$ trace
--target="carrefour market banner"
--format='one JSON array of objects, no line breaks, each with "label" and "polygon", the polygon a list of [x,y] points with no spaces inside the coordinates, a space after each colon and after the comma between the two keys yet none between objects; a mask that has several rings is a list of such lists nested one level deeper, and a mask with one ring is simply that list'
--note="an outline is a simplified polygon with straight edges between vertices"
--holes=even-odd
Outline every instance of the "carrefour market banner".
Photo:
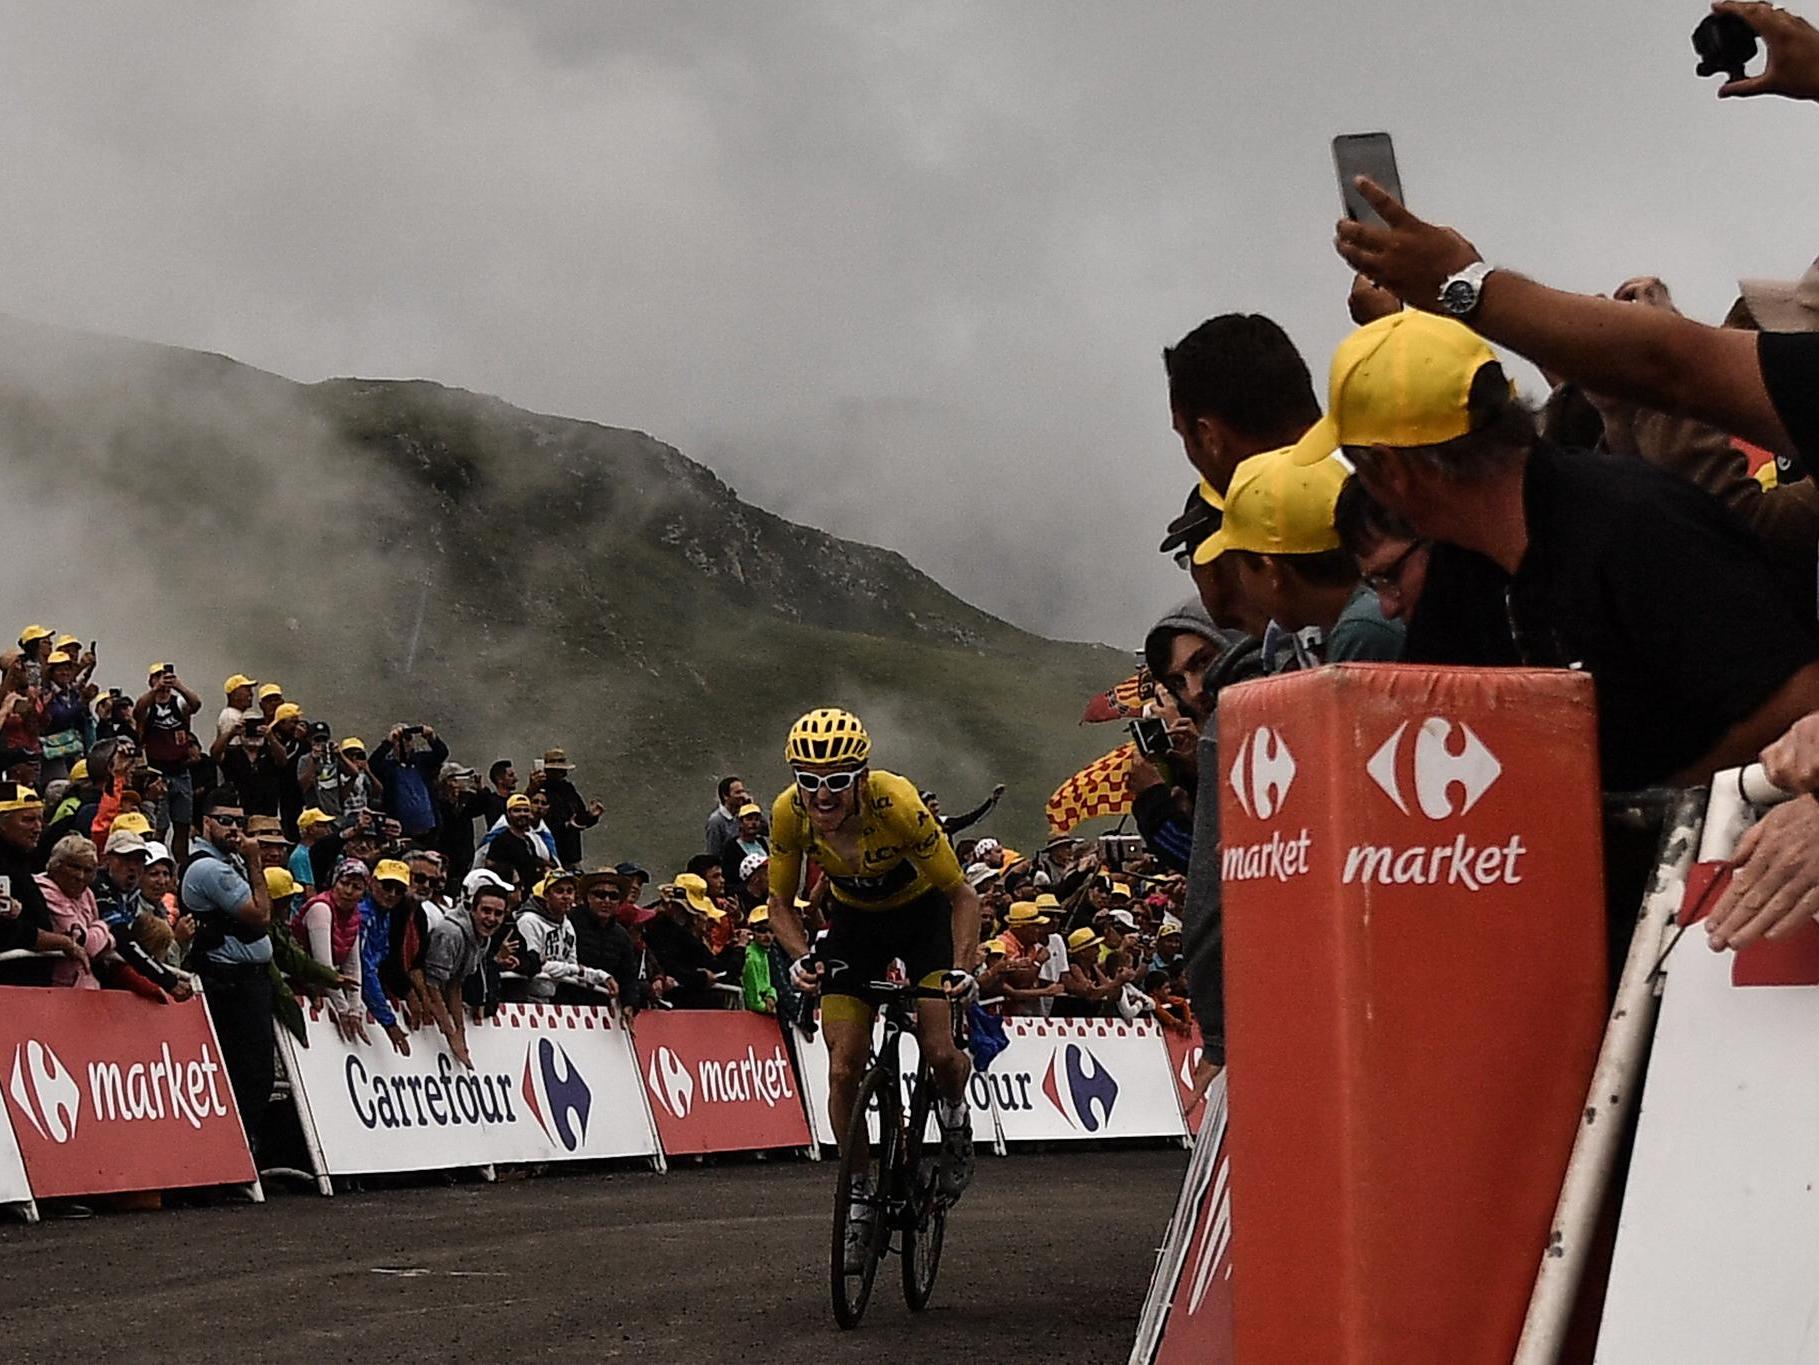
[{"label": "carrefour market banner", "polygon": [[491,1020],[467,1023],[471,1069],[456,1061],[433,1026],[409,1034],[410,1056],[399,1055],[383,1032],[369,1023],[370,1043],[344,1041],[327,1010],[306,1008],[307,1048],[281,1031],[281,1046],[303,1124],[324,1175],[440,1169],[505,1162],[539,1162],[657,1155],[657,1140],[640,1088],[628,1033],[607,1008],[541,1005],[504,1005]]},{"label": "carrefour market banner", "polygon": [[1187,1136],[1168,1050],[1154,1021],[1009,1018],[1004,1021],[1009,1044],[986,1072],[999,1127],[1005,1142]]},{"label": "carrefour market banner", "polygon": [[746,1011],[710,1011],[648,1011],[638,1017],[634,1031],[637,1054],[663,1149],[667,1155],[809,1146],[811,1139],[801,1089],[776,1018]]},{"label": "carrefour market banner", "polygon": [[[8,988],[0,991],[0,1067],[4,1073],[5,1107],[32,1194],[39,1198],[256,1182],[256,1172],[204,1001],[160,1005],[126,992],[65,989]],[[6,1161],[0,1156],[0,1199],[12,1199]]]}]

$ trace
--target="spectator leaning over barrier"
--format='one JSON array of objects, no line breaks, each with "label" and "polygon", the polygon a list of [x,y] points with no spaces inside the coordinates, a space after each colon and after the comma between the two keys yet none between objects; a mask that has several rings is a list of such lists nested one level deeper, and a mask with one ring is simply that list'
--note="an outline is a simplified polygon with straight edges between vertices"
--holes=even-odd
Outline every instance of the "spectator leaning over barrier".
[{"label": "spectator leaning over barrier", "polygon": [[404,864],[393,860],[381,860],[373,871],[370,886],[359,907],[360,917],[361,992],[367,1008],[398,1054],[410,1056],[410,1045],[407,1030],[402,1026],[388,996],[386,963],[392,957],[395,921],[407,913],[405,902],[409,892],[409,870]]},{"label": "spectator leaning over barrier", "polygon": [[[1290,461],[1288,448],[1252,456],[1237,467],[1227,493],[1223,523],[1195,552],[1195,562],[1204,566],[1224,556],[1233,558],[1234,624],[1263,639],[1272,625],[1287,633],[1299,650],[1308,632],[1318,632],[1315,657],[1298,659],[1300,665],[1322,662],[1395,661],[1402,653],[1404,628],[1383,618],[1373,591],[1360,581],[1357,567],[1344,550],[1335,526],[1334,507],[1347,473],[1336,460],[1305,467]],[[1280,670],[1282,664],[1265,642],[1266,666]]]},{"label": "spectator leaning over barrier", "polygon": [[[90,885],[98,872],[98,861],[91,841],[79,835],[69,835],[53,847],[46,871],[34,879],[46,903],[54,929],[82,945],[83,957],[56,961],[51,968],[51,985],[95,988],[103,985],[130,990],[158,1003],[168,1003],[159,981],[145,975],[125,960],[99,910]],[[192,993],[188,978],[161,966],[152,968],[180,1001]]]},{"label": "spectator leaning over barrier", "polygon": [[270,968],[273,952],[268,930],[272,916],[263,875],[251,875],[241,850],[246,815],[232,786],[217,787],[197,813],[200,835],[180,878],[180,904],[197,921],[189,961],[200,977],[240,1113],[256,1146],[259,1120],[270,1097],[274,1075],[274,995]]},{"label": "spectator leaning over barrier", "polygon": [[722,978],[717,959],[707,940],[707,927],[726,915],[708,897],[706,884],[700,876],[684,873],[673,883],[659,887],[657,914],[644,931],[647,940],[668,974],[678,983],[666,998],[674,1007],[685,1009],[715,1008],[719,1003],[714,988]]},{"label": "spectator leaning over barrier", "polygon": [[[180,918],[187,921],[193,932],[194,917],[182,915],[176,897],[177,869],[174,857],[164,843],[147,840],[145,863],[140,875],[138,890],[138,915],[164,919],[176,927]],[[188,938],[185,934],[180,941],[187,947]]]},{"label": "spectator leaning over barrier", "polygon": [[[5,878],[5,903],[0,914],[0,951],[22,950],[63,954],[70,964],[87,963],[87,953],[75,939],[54,929],[45,896],[33,878],[38,844],[43,828],[43,805],[35,790],[10,782],[0,782],[0,878]],[[50,983],[51,964],[42,959],[0,963],[0,985],[44,986]]]},{"label": "spectator leaning over barrier", "polygon": [[430,834],[436,829],[437,814],[432,788],[450,754],[432,726],[402,724],[394,726],[371,758],[373,772],[386,789],[388,812],[399,821],[405,836],[414,840]]},{"label": "spectator leaning over barrier", "polygon": [[[770,851],[769,840],[763,831],[764,819],[762,809],[755,803],[748,802],[737,811],[738,827],[733,838],[729,840],[721,851],[720,865],[726,886],[738,889],[745,879],[742,870],[749,858],[755,855],[768,859]],[[760,899],[768,900],[768,886]]]},{"label": "spectator leaning over barrier", "polygon": [[452,907],[453,901],[447,894],[448,877],[446,861],[441,853],[432,849],[417,849],[411,851],[404,860],[409,867],[411,876],[411,893],[425,912],[427,928],[433,928],[435,922]]},{"label": "spectator leaning over barrier", "polygon": [[138,698],[133,707],[134,719],[139,728],[141,745],[148,761],[165,775],[170,822],[170,844],[180,861],[187,855],[193,811],[193,792],[189,773],[191,726],[193,717],[202,710],[202,698],[180,681],[172,665],[159,662],[148,669],[148,690]]},{"label": "spectator leaning over barrier", "polygon": [[546,778],[543,788],[550,802],[547,819],[556,842],[557,862],[562,867],[578,867],[582,861],[582,832],[598,825],[604,813],[604,805],[596,800],[590,801],[583,798],[571,780],[574,767],[562,748],[552,748],[544,753],[541,768]]},{"label": "spectator leaning over barrier", "polygon": [[577,930],[572,917],[580,881],[576,873],[559,870],[550,873],[534,887],[532,900],[515,920],[523,947],[520,969],[529,979],[528,998],[534,1001],[551,1001],[561,1004],[603,1004],[618,989],[615,980],[606,970],[581,965],[578,955]]},{"label": "spectator leaning over barrier", "polygon": [[507,887],[485,870],[474,871],[464,897],[432,931],[424,962],[425,1004],[447,1042],[453,1057],[470,1070],[473,1065],[466,1038],[466,981],[480,977],[490,945],[505,921],[507,910]]},{"label": "spectator leaning over barrier", "polygon": [[1371,495],[1435,544],[1428,568],[1422,632],[1410,642],[1409,657],[1425,662],[1584,668],[1597,686],[1602,777],[1610,790],[1702,782],[1716,769],[1745,762],[1819,701],[1819,638],[1776,591],[1759,546],[1715,501],[1685,482],[1639,462],[1560,450],[1539,439],[1533,415],[1515,396],[1493,352],[1459,322],[1407,310],[1357,330],[1333,356],[1330,415],[1290,455],[1297,464],[1317,465],[1341,444]]},{"label": "spectator leaning over barrier", "polygon": [[1054,1008],[1054,999],[1064,993],[1060,980],[1066,964],[1066,946],[1060,936],[1052,932],[1053,920],[1034,902],[1017,902],[1010,907],[1003,939],[1009,956],[999,987],[1007,1002],[1007,1014],[1048,1016]]},{"label": "spectator leaning over barrier", "polygon": [[752,802],[741,777],[730,775],[722,778],[718,785],[718,801],[707,819],[704,845],[707,852],[718,859],[724,855],[726,845],[737,837],[739,829],[739,811]]},{"label": "spectator leaning over barrier", "polygon": [[1335,506],[1335,524],[1342,544],[1357,565],[1363,585],[1376,593],[1383,618],[1402,622],[1406,630],[1416,617],[1424,590],[1430,551],[1428,542],[1418,537],[1410,527],[1371,497],[1363,482],[1354,476],[1346,480]]},{"label": "spectator leaning over barrier", "polygon": [[626,906],[627,881],[618,872],[604,869],[584,874],[579,881],[580,904],[570,917],[575,931],[577,961],[584,967],[605,971],[616,981],[616,995],[621,1004],[632,1010],[644,1008],[649,1002],[637,974],[637,951],[620,915]]},{"label": "spectator leaning over barrier", "polygon": [[317,961],[332,968],[353,983],[328,992],[326,1000],[341,1035],[350,1040],[368,1041],[362,990],[361,903],[368,889],[368,871],[364,864],[346,857],[334,868],[327,889],[308,897],[294,914],[291,925],[292,935]]}]

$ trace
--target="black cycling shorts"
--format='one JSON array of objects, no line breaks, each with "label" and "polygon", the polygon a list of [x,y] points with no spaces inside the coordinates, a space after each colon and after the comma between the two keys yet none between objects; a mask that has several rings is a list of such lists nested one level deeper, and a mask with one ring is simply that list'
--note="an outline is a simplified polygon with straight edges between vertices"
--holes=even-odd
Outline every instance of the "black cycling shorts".
[{"label": "black cycling shorts", "polygon": [[869,982],[885,979],[892,960],[902,959],[908,980],[932,986],[939,984],[939,975],[953,968],[952,905],[947,893],[932,890],[906,906],[884,911],[863,910],[832,902],[830,927],[815,954],[824,966],[822,990],[824,1016],[832,1005],[835,1016],[854,1013],[849,1006],[835,1005],[830,996],[861,1002],[868,1013],[874,1002],[867,987]]}]

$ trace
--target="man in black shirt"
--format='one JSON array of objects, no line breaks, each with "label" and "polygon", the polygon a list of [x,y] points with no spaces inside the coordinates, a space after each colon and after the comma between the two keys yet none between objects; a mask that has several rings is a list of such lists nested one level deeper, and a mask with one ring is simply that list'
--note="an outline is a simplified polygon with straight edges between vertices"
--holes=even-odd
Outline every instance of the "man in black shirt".
[{"label": "man in black shirt", "polygon": [[[0,907],[0,950],[28,949],[43,952],[60,952],[78,962],[87,962],[86,952],[71,938],[53,931],[48,907],[34,877],[35,852],[43,829],[44,806],[34,789],[9,782],[0,782],[0,875],[9,879],[8,903]],[[50,985],[49,961],[41,958],[0,964],[0,985]]]},{"label": "man in black shirt", "polygon": [[1620,790],[1703,781],[1720,768],[1747,761],[1799,717],[1819,706],[1819,638],[1777,592],[1759,546],[1720,504],[1689,484],[1641,463],[1560,450],[1538,440],[1533,415],[1515,399],[1494,353],[1462,324],[1406,311],[1360,328],[1334,354],[1329,415],[1295,451],[1298,463],[1317,463],[1341,443],[1370,495],[1435,545],[1410,655],[1429,662],[1583,668],[1596,683],[1604,786]]}]

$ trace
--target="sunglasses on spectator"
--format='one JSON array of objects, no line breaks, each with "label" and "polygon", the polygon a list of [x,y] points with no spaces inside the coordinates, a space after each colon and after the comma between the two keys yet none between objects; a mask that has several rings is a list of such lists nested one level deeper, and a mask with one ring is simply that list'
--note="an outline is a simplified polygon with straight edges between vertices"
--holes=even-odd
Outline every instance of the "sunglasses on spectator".
[{"label": "sunglasses on spectator", "polygon": [[243,814],[236,813],[212,812],[206,817],[223,826],[230,827],[244,827],[245,818]]},{"label": "sunglasses on spectator", "polygon": [[851,788],[861,775],[859,770],[824,775],[800,771],[795,772],[796,783],[803,792],[812,794],[825,788],[830,793],[841,793]]}]

